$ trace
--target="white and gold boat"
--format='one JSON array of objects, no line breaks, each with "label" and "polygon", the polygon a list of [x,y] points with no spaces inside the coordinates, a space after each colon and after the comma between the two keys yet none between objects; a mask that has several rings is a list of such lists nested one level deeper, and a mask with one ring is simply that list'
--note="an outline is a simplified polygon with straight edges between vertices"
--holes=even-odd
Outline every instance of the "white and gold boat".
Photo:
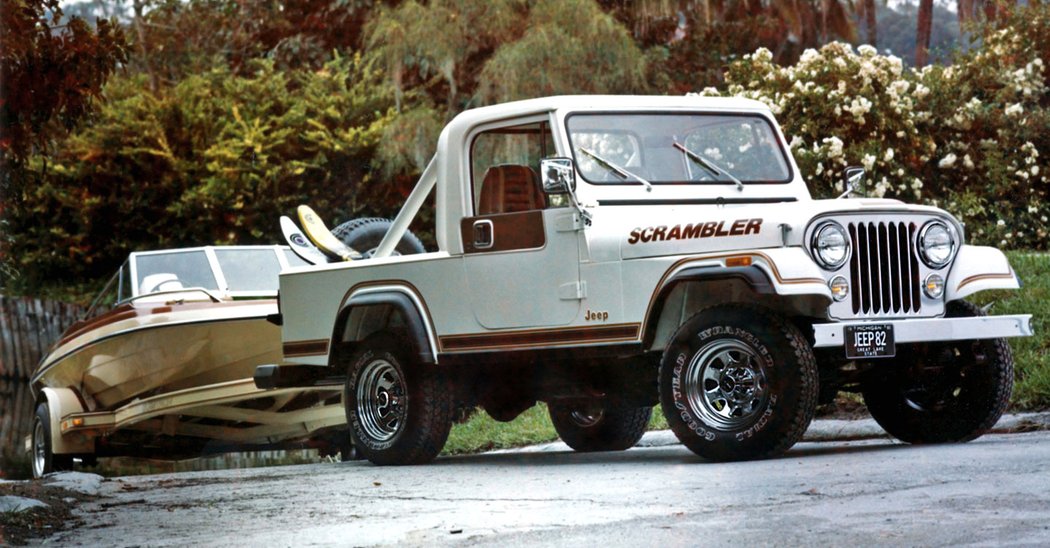
[{"label": "white and gold boat", "polygon": [[31,381],[37,404],[33,434],[27,441],[35,476],[70,467],[74,457],[90,460],[100,456],[142,456],[156,458],[183,458],[224,451],[287,446],[292,441],[300,448],[305,440],[328,451],[350,453],[338,385],[317,377],[314,386],[261,391],[252,379],[257,366],[281,362],[281,334],[274,320],[278,313],[277,294],[278,274],[283,268],[306,264],[284,246],[233,246],[192,248],[132,253],[92,305],[85,319],[71,326],[40,364]]}]

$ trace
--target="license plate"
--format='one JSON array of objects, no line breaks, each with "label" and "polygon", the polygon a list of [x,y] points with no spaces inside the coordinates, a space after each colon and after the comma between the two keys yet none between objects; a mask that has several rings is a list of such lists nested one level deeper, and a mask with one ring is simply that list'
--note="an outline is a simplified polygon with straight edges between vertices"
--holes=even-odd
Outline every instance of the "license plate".
[{"label": "license plate", "polygon": [[866,358],[889,357],[895,356],[895,348],[893,324],[871,324],[869,325],[851,325],[844,328],[845,353],[847,358]]}]

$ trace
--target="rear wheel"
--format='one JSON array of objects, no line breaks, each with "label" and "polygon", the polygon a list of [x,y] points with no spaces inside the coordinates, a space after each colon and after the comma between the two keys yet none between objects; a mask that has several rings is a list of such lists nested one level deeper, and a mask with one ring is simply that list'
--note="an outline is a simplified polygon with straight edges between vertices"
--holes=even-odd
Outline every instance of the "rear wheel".
[{"label": "rear wheel", "polygon": [[73,455],[57,455],[53,453],[51,438],[51,426],[49,406],[44,402],[38,405],[35,412],[32,439],[32,468],[34,478],[39,478],[47,474],[58,471],[73,470]]},{"label": "rear wheel", "polygon": [[651,417],[652,408],[648,407],[604,406],[599,404],[587,405],[575,405],[553,404],[549,406],[549,414],[553,425],[559,436],[568,446],[577,451],[584,452],[625,450],[635,445],[645,432]]},{"label": "rear wheel", "polygon": [[429,368],[412,361],[405,349],[405,344],[389,334],[381,333],[370,337],[362,342],[350,358],[344,392],[344,406],[354,446],[369,461],[382,465],[400,465],[425,463],[436,457],[446,442],[451,427],[454,408],[451,391],[442,373],[435,368]]},{"label": "rear wheel", "polygon": [[663,412],[674,433],[685,446],[698,455],[711,460],[737,460],[770,457],[783,453],[800,439],[813,418],[818,394],[817,368],[811,348],[799,330],[772,311],[743,305],[721,305],[701,311],[683,324],[670,341],[663,355],[660,371],[660,393]]},{"label": "rear wheel", "polygon": [[[1012,390],[1013,378],[1013,358],[1007,340],[991,339],[954,341],[916,345],[913,350],[897,358],[894,363],[881,367],[861,385],[864,399],[873,418],[892,436],[909,443],[940,443],[969,441],[980,436],[996,423],[1007,407]],[[947,317],[968,317],[985,315],[979,308],[965,301],[954,301],[947,304]]]}]

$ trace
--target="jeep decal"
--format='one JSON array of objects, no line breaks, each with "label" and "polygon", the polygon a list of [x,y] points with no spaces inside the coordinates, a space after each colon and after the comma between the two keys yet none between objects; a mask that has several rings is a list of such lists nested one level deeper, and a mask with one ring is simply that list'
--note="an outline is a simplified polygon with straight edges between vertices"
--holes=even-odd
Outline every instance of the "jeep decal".
[{"label": "jeep decal", "polygon": [[761,230],[762,219],[739,219],[731,223],[728,231],[725,227],[727,221],[713,221],[709,222],[683,225],[675,225],[669,228],[665,226],[638,228],[631,231],[627,243],[632,245],[639,242],[646,243],[653,241],[667,241],[702,238],[759,234]]}]

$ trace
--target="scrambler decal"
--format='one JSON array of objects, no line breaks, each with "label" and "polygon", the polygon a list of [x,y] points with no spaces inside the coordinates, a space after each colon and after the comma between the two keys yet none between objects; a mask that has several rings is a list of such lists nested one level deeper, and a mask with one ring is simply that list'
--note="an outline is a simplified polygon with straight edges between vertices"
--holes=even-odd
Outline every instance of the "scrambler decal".
[{"label": "scrambler decal", "polygon": [[738,219],[730,224],[727,230],[726,225],[729,221],[713,221],[709,222],[683,225],[675,225],[669,228],[665,226],[637,228],[631,231],[628,240],[628,244],[646,243],[657,241],[667,241],[728,236],[743,236],[753,234],[760,234],[763,219]]}]

